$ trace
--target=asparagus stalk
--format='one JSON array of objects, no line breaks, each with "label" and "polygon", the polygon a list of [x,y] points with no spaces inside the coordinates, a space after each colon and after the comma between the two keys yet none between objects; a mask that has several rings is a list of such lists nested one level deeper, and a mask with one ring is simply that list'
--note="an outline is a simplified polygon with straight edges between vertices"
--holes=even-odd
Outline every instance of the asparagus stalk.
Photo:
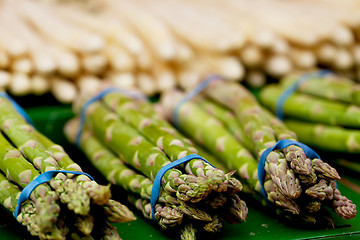
[{"label": "asparagus stalk", "polygon": [[[130,99],[126,96],[121,94],[109,94],[104,97],[104,101],[111,109],[117,113],[120,118],[127,122],[133,127],[137,129],[154,144],[155,144],[169,156],[172,161],[176,160],[193,153],[192,148],[188,148],[182,140],[169,133],[168,129],[164,129],[161,127],[166,125],[166,123],[158,123],[163,120],[149,118],[137,109],[137,105],[134,103],[129,103]],[[199,160],[191,160],[186,164],[185,169],[190,170],[188,173],[201,177],[205,177],[212,189],[216,191],[226,191],[227,187],[224,183],[226,178],[225,173],[221,170],[215,168],[203,161]],[[239,192],[241,188],[239,185]]]},{"label": "asparagus stalk", "polygon": [[[360,84],[357,83],[347,78],[333,74],[331,75],[327,75],[323,77],[313,77],[310,81],[306,81],[300,84],[297,90],[302,93],[303,93],[335,101],[339,101],[347,103],[356,105],[360,105]],[[285,77],[281,79],[280,84],[285,87],[292,85],[296,81],[299,76],[297,75],[291,75]]]},{"label": "asparagus stalk", "polygon": [[[58,162],[47,152],[45,147],[41,144],[39,142],[33,134],[37,131],[24,120],[22,116],[15,110],[7,99],[1,97],[0,102],[0,127],[5,134],[27,159],[31,161],[34,165],[37,168],[42,172],[58,169]],[[59,195],[61,201],[66,204],[72,210],[79,214],[85,215],[89,213],[90,208],[89,204],[90,202],[87,194],[84,194],[84,189],[79,186],[73,179],[66,179],[66,175],[59,174],[49,182],[50,184]],[[65,183],[68,186],[64,186]]]},{"label": "asparagus stalk", "polygon": [[[150,200],[153,181],[143,175],[138,174],[127,166],[126,166],[124,162],[116,156],[104,145],[86,128],[84,128],[80,143],[81,148],[91,162],[100,173],[105,176],[107,180],[113,184],[119,185],[126,190],[139,195],[143,198]],[[77,119],[73,119],[66,124],[65,131],[66,135],[71,142],[75,142],[75,133],[77,132],[78,124]],[[176,198],[161,190],[159,201],[177,204],[178,202]]]},{"label": "asparagus stalk", "polygon": [[[283,111],[285,116],[293,117],[299,119],[313,122],[350,127],[359,128],[360,109],[358,106],[339,102],[336,102],[300,93],[295,92],[287,99],[283,107]],[[259,96],[262,103],[273,111],[275,110],[277,100],[284,90],[280,85],[269,85],[262,89]]]},{"label": "asparagus stalk", "polygon": [[[80,143],[81,147],[90,160],[103,175],[108,176],[107,178],[115,184],[118,184],[128,191],[142,196],[141,202],[145,203],[144,200],[149,201],[152,188],[152,182],[147,178],[141,175],[137,174],[126,166],[125,164],[96,139],[92,133],[85,127]],[[201,221],[211,221],[211,216],[204,211],[200,209],[195,205],[190,205],[176,199],[162,190],[160,194],[159,202],[163,203],[176,209],[184,214],[189,218]],[[236,210],[232,212],[237,213],[236,217],[242,216],[242,219],[246,218],[247,212],[246,205],[242,201],[237,201],[232,205]],[[74,141],[75,138],[74,133],[74,125],[76,125],[76,118],[67,123],[65,131],[70,141]],[[216,209],[223,206],[227,200],[226,196],[220,206],[214,204],[217,200],[218,196],[214,193],[210,196],[215,196],[212,198],[207,197],[204,201],[212,209]],[[146,209],[147,204],[142,204],[141,209]],[[164,227],[164,223],[159,223],[163,227]],[[144,194],[145,190],[149,193]]]},{"label": "asparagus stalk", "polygon": [[[33,192],[32,199],[35,202],[37,211],[37,217],[36,221],[39,226],[39,236],[42,238],[55,238],[59,239],[64,237],[63,232],[56,225],[60,211],[60,207],[57,202],[59,196],[46,184],[42,184],[35,188]],[[27,161],[17,149],[12,146],[2,134],[0,134],[0,169],[5,173],[7,178],[16,183],[23,188],[38,176],[41,174]]]},{"label": "asparagus stalk", "polygon": [[[182,223],[184,214],[176,208],[174,208],[158,203],[155,207],[155,218],[159,224],[163,229],[165,229],[179,225]],[[142,212],[145,218],[150,219],[152,219],[152,214],[150,202],[148,200],[139,198],[129,193],[128,198],[129,202],[133,204],[136,208]]]},{"label": "asparagus stalk", "polygon": [[[226,106],[234,112],[246,136],[253,141],[253,148],[257,155],[258,159],[267,148],[273,146],[277,141],[274,131],[267,120],[263,115],[262,108],[251,93],[241,85],[233,83],[216,81],[205,89],[206,96],[207,95],[214,100]],[[293,180],[286,182],[290,185],[285,188],[296,192],[288,192],[288,197],[295,198],[300,195],[301,189],[299,186],[299,181],[293,177],[295,172],[296,173],[308,175],[311,173],[311,167],[308,162],[306,162],[304,155],[300,148],[295,148],[290,152],[294,152],[287,160],[290,161],[290,171],[284,171],[288,174],[288,178]],[[284,186],[278,185],[277,187],[281,189]],[[286,189],[283,189],[282,193],[286,193]],[[285,151],[292,146],[290,146],[283,150]],[[267,158],[266,161],[270,161],[272,160]]]},{"label": "asparagus stalk", "polygon": [[[205,91],[206,95],[218,102],[226,106],[234,112],[246,135],[254,141],[254,147],[258,157],[260,157],[264,150],[274,145],[277,141],[274,130],[264,116],[263,109],[253,95],[245,88],[239,84],[220,81],[212,83]],[[307,175],[311,173],[311,166],[305,161],[304,154],[300,148],[294,147],[298,152],[292,155],[295,155],[287,160],[291,162],[291,169],[296,173]],[[291,145],[287,148],[293,147]]]},{"label": "asparagus stalk", "polygon": [[[15,213],[14,212],[17,205],[19,196],[21,192],[21,190],[18,186],[11,182],[0,172],[0,204],[7,210],[11,213]],[[21,211],[17,217],[18,222],[25,226],[31,235],[35,236],[39,236],[40,230],[37,222],[35,217],[36,215],[36,211],[35,202],[30,199],[22,205]]]},{"label": "asparagus stalk", "polygon": [[[255,189],[260,190],[260,185],[257,176],[257,162],[248,150],[239,143],[226,129],[217,119],[212,117],[191,102],[187,102],[180,108],[178,116],[179,129],[189,136],[196,140],[198,144],[202,145],[210,152],[223,161],[227,168],[237,170],[240,177]],[[163,96],[161,100],[167,112],[173,112],[176,104],[181,98],[183,95],[179,92],[169,92]]]},{"label": "asparagus stalk", "polygon": [[338,126],[332,126],[324,124],[301,121],[293,119],[289,119],[284,121],[288,128],[296,133],[300,141],[308,145],[317,147],[317,148],[329,151],[333,151],[355,153],[360,153],[360,131],[356,129],[351,129],[345,128]]},{"label": "asparagus stalk", "polygon": [[[48,138],[43,135],[37,131],[34,131],[34,135],[41,144],[46,148],[48,153],[57,161],[59,167],[66,170],[73,171],[82,171],[81,167],[73,161],[60,145],[54,143]],[[93,203],[98,205],[102,205],[108,202],[111,196],[110,186],[103,186],[98,184],[94,181],[90,180],[90,178],[84,175],[80,175],[76,177],[77,181],[81,183],[82,186],[86,191]]]},{"label": "asparagus stalk", "polygon": [[[313,186],[316,190],[318,195],[326,194],[327,189],[314,187],[323,179],[330,180],[339,179],[337,171],[319,159],[308,159],[303,152],[298,152],[299,148],[292,145],[279,151],[273,151],[267,157],[265,165],[266,174],[266,178],[272,179],[270,183],[275,185],[275,187],[267,187],[267,191],[268,199],[282,208],[285,211],[295,214],[301,214],[299,202],[303,201],[301,196],[307,193],[301,191],[302,188],[307,189]],[[263,126],[270,128],[269,123],[274,121],[274,117],[270,118],[263,112],[260,106],[252,96],[244,89],[237,94],[231,89],[238,89],[236,85],[233,86],[227,83],[218,82],[217,85],[210,86],[204,91],[214,99],[224,104],[234,112],[246,135],[250,137],[254,141],[259,141],[258,146],[262,144],[266,147],[267,141],[263,142],[262,134],[258,133],[258,136],[251,134],[251,129],[255,134],[260,124],[268,124]],[[275,129],[268,129],[268,137],[273,133],[274,141],[278,139],[274,136],[281,136],[285,138],[290,138],[295,135],[290,133],[282,123],[277,120]],[[344,213],[337,213],[342,217],[350,212],[353,218],[356,213],[355,207],[349,202]],[[248,121],[252,118],[241,118],[241,114],[249,114],[252,112],[258,113],[259,121]],[[185,115],[194,114],[188,110],[181,112],[189,103],[185,103],[182,107],[179,114],[179,124],[181,129],[181,119]],[[284,173],[288,174],[286,180],[279,181],[276,177],[285,177]],[[310,205],[310,199],[308,202],[304,201],[305,205]],[[306,167],[304,172],[299,166]],[[291,170],[287,165],[288,160]],[[194,132],[199,130],[192,128]],[[171,96],[174,97],[174,92]],[[301,216],[306,216],[302,213]]]},{"label": "asparagus stalk", "polygon": [[256,153],[253,147],[252,141],[244,134],[239,123],[236,119],[235,115],[232,111],[221,105],[204,97],[198,96],[200,97],[198,97],[194,99],[198,105],[202,108],[210,115],[220,120],[231,134],[242,144],[254,154],[256,155]]},{"label": "asparagus stalk", "polygon": [[[96,102],[89,107],[87,113],[87,123],[94,132],[97,137],[113,151],[121,156],[121,158],[148,177],[153,180],[161,167],[171,162],[161,150],[147,140],[133,128],[122,121],[114,114],[101,105],[100,103]],[[176,193],[179,198],[186,201],[190,200],[196,202],[204,198],[209,194],[210,190],[204,178],[196,177],[185,174],[176,169],[171,169],[164,174],[164,183],[163,181],[164,190],[170,193]]]},{"label": "asparagus stalk", "polygon": [[195,240],[196,238],[196,228],[192,225],[194,224],[188,223],[190,224],[185,224],[180,230],[180,239],[183,240]]}]

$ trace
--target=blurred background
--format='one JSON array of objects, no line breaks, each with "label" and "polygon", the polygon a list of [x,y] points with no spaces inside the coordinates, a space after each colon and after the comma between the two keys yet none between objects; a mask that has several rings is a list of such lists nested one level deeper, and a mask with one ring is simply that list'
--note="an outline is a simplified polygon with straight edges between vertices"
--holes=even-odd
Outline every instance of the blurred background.
[{"label": "blurred background", "polygon": [[49,92],[61,103],[71,103],[80,91],[92,92],[105,82],[113,86],[129,89],[138,88],[147,95],[152,96],[175,87],[190,89],[207,74],[220,74],[233,81],[240,81],[251,87],[260,87],[270,81],[275,81],[289,73],[300,71],[308,71],[319,67],[326,68],[355,80],[360,80],[360,13],[360,3],[356,0],[320,0],[316,1],[304,0],[257,0],[249,1],[227,0],[155,0],[151,1],[141,0],[128,1],[120,0],[60,0],[18,0],[14,1],[4,0],[0,2],[0,87],[14,95],[21,96],[31,94],[41,95]]}]

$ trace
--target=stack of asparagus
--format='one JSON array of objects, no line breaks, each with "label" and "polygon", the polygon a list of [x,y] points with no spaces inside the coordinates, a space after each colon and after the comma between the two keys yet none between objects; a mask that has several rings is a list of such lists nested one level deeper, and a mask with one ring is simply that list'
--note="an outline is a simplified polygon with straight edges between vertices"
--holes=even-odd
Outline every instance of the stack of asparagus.
[{"label": "stack of asparagus", "polygon": [[1,4],[0,17],[0,86],[15,95],[52,93],[60,102],[71,103],[75,99],[79,90],[93,91],[105,77],[114,86],[124,88],[137,88],[150,96],[176,86],[191,88],[194,82],[201,80],[202,75],[211,72],[224,75],[229,79],[237,81],[245,80],[248,84],[257,86],[265,84],[268,76],[277,78],[295,70],[309,70],[321,65],[353,76],[359,80],[360,57],[358,5],[357,0],[339,1],[328,0],[308,1],[301,0],[296,1],[256,0],[251,1],[219,0],[209,1],[155,0],[151,1],[137,0],[130,1],[110,0],[58,1],[2,0]]},{"label": "stack of asparagus", "polygon": [[[29,199],[22,205],[20,213],[17,217],[18,222],[25,226],[31,234],[42,239],[120,239],[116,229],[109,223],[116,222],[126,222],[135,220],[135,217],[127,207],[112,199],[109,186],[100,185],[85,175],[57,173],[48,183],[44,183],[36,187],[31,194]],[[52,142],[24,120],[23,116],[16,111],[8,99],[0,97],[0,156],[1,204],[12,213],[15,211],[20,192],[40,174],[52,170],[82,171],[80,166],[71,160],[62,147]]]},{"label": "stack of asparagus", "polygon": [[217,232],[221,230],[223,218],[230,219],[235,222],[245,221],[247,216],[247,207],[245,202],[239,198],[238,193],[243,189],[240,181],[233,177],[234,171],[226,173],[199,159],[193,159],[167,171],[161,181],[160,194],[154,209],[151,208],[150,202],[151,194],[155,192],[154,179],[161,168],[170,163],[191,154],[198,153],[212,163],[211,156],[206,156],[193,146],[192,142],[185,138],[167,122],[161,119],[151,103],[140,99],[133,99],[121,93],[113,92],[108,94],[98,101],[91,104],[86,110],[85,126],[78,126],[78,119],[74,118],[67,123],[65,130],[66,134],[71,141],[75,141],[75,137],[79,127],[84,130],[78,143],[93,164],[111,183],[119,185],[128,192],[129,199],[143,214],[147,218],[151,219],[153,213],[157,223],[164,229],[177,227],[181,230],[181,239],[195,239],[195,231],[202,232]]},{"label": "stack of asparagus", "polygon": [[[239,176],[255,194],[260,192],[259,178],[257,169],[258,161],[265,150],[275,145],[276,142],[283,139],[296,140],[296,136],[292,131],[288,130],[282,122],[260,106],[255,97],[245,88],[239,84],[222,81],[217,81],[211,83],[204,91],[204,93],[181,105],[177,105],[184,95],[178,91],[173,91],[162,96],[162,105],[167,116],[171,118],[181,131],[203,146],[212,154],[222,160],[225,165],[231,169],[238,169]],[[309,159],[301,148],[296,145],[291,145],[285,148],[271,151],[266,157],[265,166],[264,189],[266,193],[265,199],[273,206],[277,213],[291,220],[313,224],[327,224],[327,227],[334,227],[334,223],[325,207],[329,206],[341,217],[345,219],[353,218],[356,214],[356,206],[348,199],[340,194],[335,181],[341,178],[335,169],[320,159]],[[178,111],[176,115],[172,113]]]},{"label": "stack of asparagus", "polygon": [[[340,152],[345,153],[360,153],[360,124],[359,120],[360,114],[360,95],[359,93],[360,85],[350,79],[334,74],[328,74],[322,77],[317,76],[310,79],[300,85],[296,92],[291,95],[285,102],[283,106],[284,121],[288,128],[296,133],[300,141],[323,150]],[[279,97],[286,88],[294,83],[302,74],[297,73],[283,78],[280,83],[267,86],[261,91],[260,96],[261,102],[271,110],[275,110],[277,101]]]}]

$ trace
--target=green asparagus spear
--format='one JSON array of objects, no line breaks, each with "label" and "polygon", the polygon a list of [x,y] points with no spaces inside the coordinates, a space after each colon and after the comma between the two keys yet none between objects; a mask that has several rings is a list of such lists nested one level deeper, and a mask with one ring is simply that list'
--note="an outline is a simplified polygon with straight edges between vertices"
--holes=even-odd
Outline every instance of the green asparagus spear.
[{"label": "green asparagus spear", "polygon": [[[214,82],[205,89],[205,93],[211,98],[220,103],[226,106],[234,112],[243,130],[250,140],[251,138],[254,143],[256,154],[260,157],[263,151],[269,147],[273,146],[279,139],[276,139],[276,135],[272,127],[265,116],[263,109],[255,98],[246,88],[239,84],[221,81]],[[309,163],[305,161],[305,155],[300,148],[295,147],[298,153],[293,154],[294,158],[289,158],[288,161],[290,161],[292,170],[296,173],[303,174],[310,174],[311,170]],[[290,140],[292,137],[290,134]]]},{"label": "green asparagus spear", "polygon": [[[311,95],[335,101],[339,101],[351,104],[360,105],[360,84],[357,83],[347,78],[337,75],[333,74],[329,75],[329,74],[323,77],[316,77],[302,83],[298,87],[297,91]],[[299,76],[298,73],[294,75],[287,76],[280,80],[281,86],[287,87],[291,85],[296,81]]]},{"label": "green asparagus spear", "polygon": [[[129,98],[127,96],[120,94],[109,94],[104,97],[104,102],[120,116],[120,118],[127,122],[133,127],[137,129],[154,144],[155,144],[169,156],[172,161],[176,160],[191,154],[193,148],[189,148],[178,138],[169,133],[168,129],[164,129],[161,127],[166,125],[166,123],[159,123],[160,119],[156,119],[149,118],[144,114],[139,111],[137,105],[133,102],[129,102]],[[203,161],[199,160],[192,160],[187,163],[185,169],[189,169],[191,174],[201,177],[205,177],[213,190],[218,191],[222,191],[226,190],[226,186],[219,186],[224,184],[225,178],[225,173],[221,170],[215,168]]]},{"label": "green asparagus spear", "polygon": [[[210,152],[223,162],[230,169],[236,169],[240,177],[251,185],[255,189],[260,190],[260,187],[257,176],[257,162],[248,150],[239,143],[226,129],[217,119],[212,117],[205,112],[193,103],[192,102],[188,102],[180,108],[178,123],[180,130],[197,141],[197,143],[205,147]],[[173,112],[176,103],[180,100],[183,95],[179,92],[170,92],[163,96],[162,101],[167,112]]]},{"label": "green asparagus spear", "polygon": [[[165,165],[170,163],[170,161],[162,151],[143,137],[142,135],[133,128],[122,121],[114,114],[101,105],[100,103],[96,102],[89,107],[87,113],[87,123],[90,129],[93,129],[94,133],[100,140],[129,164],[140,171],[153,181],[158,171]],[[204,178],[197,177],[185,174],[176,169],[171,169],[164,174],[164,180],[163,184],[164,190],[170,193],[177,193],[178,197],[186,201],[199,201],[207,196],[211,191]]]},{"label": "green asparagus spear", "polygon": [[351,129],[345,128],[338,126],[332,126],[324,124],[314,123],[303,121],[296,120],[292,119],[289,119],[284,121],[287,127],[296,133],[300,141],[310,146],[313,146],[324,150],[331,151],[345,152],[356,153],[360,153],[360,131],[356,129]]},{"label": "green asparagus spear", "polygon": [[[21,115],[14,109],[9,101],[4,98],[0,98],[0,128],[12,142],[32,164],[42,172],[58,169],[58,162],[47,152],[45,147],[41,144],[37,140],[34,136],[35,129],[25,121]],[[65,180],[66,176],[62,174],[59,174],[50,181],[50,184],[59,195],[61,201],[66,204],[72,210],[79,214],[86,215],[90,209],[88,195],[84,193],[84,189],[78,186],[78,184],[72,179]],[[65,182],[67,186],[64,186]]]},{"label": "green asparagus spear", "polygon": [[[285,101],[283,108],[284,116],[292,117],[303,120],[332,125],[337,125],[358,128],[360,127],[360,107],[354,105],[337,102],[332,101],[295,92]],[[265,87],[260,93],[260,99],[262,103],[273,111],[275,110],[277,100],[284,90],[281,86],[273,84]]]},{"label": "green asparagus spear", "polygon": [[[22,190],[16,185],[11,182],[0,172],[0,204],[11,213],[14,213],[16,207],[18,202],[18,198]],[[17,217],[17,220],[26,227],[30,234],[34,236],[39,236],[39,227],[35,217],[36,215],[36,211],[35,202],[30,199],[21,206],[21,211]]]},{"label": "green asparagus spear", "polygon": [[[57,161],[59,167],[66,170],[73,171],[82,171],[81,167],[73,161],[60,145],[54,143],[49,139],[37,131],[35,130],[34,135],[39,142],[46,148],[48,153]],[[85,190],[94,204],[102,205],[108,202],[111,196],[110,186],[103,186],[98,184],[94,181],[90,180],[91,179],[84,175],[78,175],[76,178],[77,180]]]},{"label": "green asparagus spear", "polygon": [[[17,183],[22,189],[38,176],[41,174],[27,161],[17,149],[12,146],[4,136],[0,133],[0,169],[5,173],[7,178]],[[37,220],[40,230],[40,237],[49,237],[60,238],[61,234],[61,230],[56,227],[56,223],[60,212],[60,207],[57,202],[58,196],[47,184],[42,184],[35,188],[33,192],[35,197],[33,199],[36,204],[37,212]]]},{"label": "green asparagus spear", "polygon": [[[126,166],[124,162],[116,156],[109,150],[85,127],[80,143],[81,148],[95,167],[105,176],[107,180],[114,184],[117,184],[126,190],[139,195],[143,198],[150,200],[152,186],[153,182],[148,178],[140,174],[138,174],[127,166]],[[71,142],[74,142],[78,123],[77,119],[73,119],[66,124],[65,131],[68,138]],[[178,203],[177,199],[162,190],[159,197],[159,201],[174,203],[174,204]]]}]

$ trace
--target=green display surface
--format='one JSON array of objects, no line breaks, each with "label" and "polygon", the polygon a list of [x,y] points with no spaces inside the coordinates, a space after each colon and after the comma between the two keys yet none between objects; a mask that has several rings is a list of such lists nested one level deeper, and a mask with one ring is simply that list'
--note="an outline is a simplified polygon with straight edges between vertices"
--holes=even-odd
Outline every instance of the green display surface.
[{"label": "green display surface", "polygon": [[[247,200],[247,204],[249,208],[249,214],[246,223],[234,224],[225,223],[221,233],[214,235],[201,236],[197,239],[305,239],[360,239],[360,225],[359,216],[350,220],[344,220],[334,215],[336,228],[331,230],[317,229],[306,229],[295,226],[291,226],[275,218],[274,213],[268,208],[260,206],[256,201]],[[74,116],[69,106],[43,106],[26,108],[26,110],[34,122],[37,129],[46,135],[55,142],[62,145],[73,160],[77,162],[82,166],[84,171],[90,174],[101,184],[106,184],[105,180],[87,161],[81,151],[67,141],[63,133],[63,127],[67,120]],[[179,239],[179,233],[173,230],[167,231],[162,230],[151,221],[144,218],[135,209],[131,208],[137,216],[137,220],[130,223],[115,224],[118,230],[119,234],[124,240],[129,239],[154,239],[158,240],[175,239]],[[21,225],[16,222],[13,216],[1,209],[0,228],[0,239],[32,239],[31,237]],[[341,192],[359,206],[360,204],[360,195],[353,186],[349,186],[348,181],[360,186],[360,182],[359,178],[353,175],[349,175],[345,172],[339,172],[347,182],[338,181],[338,186]],[[112,186],[113,198],[125,204],[125,193],[117,186]]]}]

